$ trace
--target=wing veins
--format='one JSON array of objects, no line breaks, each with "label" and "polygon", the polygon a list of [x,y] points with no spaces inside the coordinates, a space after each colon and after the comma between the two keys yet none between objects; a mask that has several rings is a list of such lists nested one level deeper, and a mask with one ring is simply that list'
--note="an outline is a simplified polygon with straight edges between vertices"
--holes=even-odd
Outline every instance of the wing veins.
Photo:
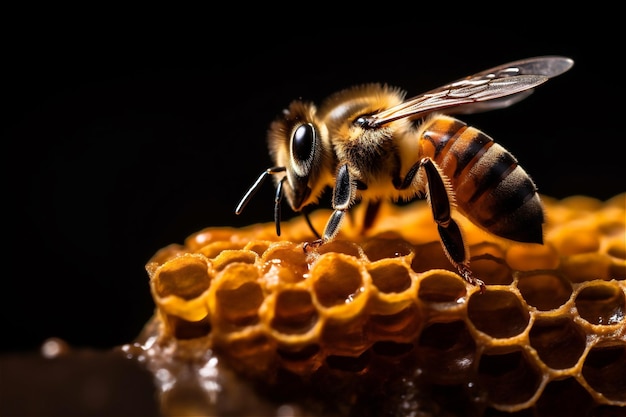
[{"label": "wing veins", "polygon": [[435,111],[440,111],[448,113],[470,113],[506,107],[519,101],[531,94],[534,88],[545,82],[550,78],[558,75],[570,69],[573,64],[572,59],[555,56],[546,56],[521,60],[495,67],[461,79],[411,98],[396,106],[382,111],[367,118],[367,124],[372,127],[382,125],[403,118],[418,118]]}]

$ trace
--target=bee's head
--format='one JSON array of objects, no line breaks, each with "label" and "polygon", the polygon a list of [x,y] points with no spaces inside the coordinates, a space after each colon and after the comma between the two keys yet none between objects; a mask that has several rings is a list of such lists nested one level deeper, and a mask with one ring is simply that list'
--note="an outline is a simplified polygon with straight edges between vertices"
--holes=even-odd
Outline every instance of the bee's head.
[{"label": "bee's head", "polygon": [[[310,204],[316,203],[325,187],[330,183],[328,178],[331,155],[325,142],[327,135],[324,125],[318,121],[315,115],[316,109],[313,105],[294,100],[283,113],[282,117],[273,122],[268,133],[268,142],[270,153],[275,165],[286,169],[286,181],[283,188],[284,194],[289,204],[294,211],[299,211],[304,207]],[[283,181],[284,177],[274,176],[275,184]]]}]

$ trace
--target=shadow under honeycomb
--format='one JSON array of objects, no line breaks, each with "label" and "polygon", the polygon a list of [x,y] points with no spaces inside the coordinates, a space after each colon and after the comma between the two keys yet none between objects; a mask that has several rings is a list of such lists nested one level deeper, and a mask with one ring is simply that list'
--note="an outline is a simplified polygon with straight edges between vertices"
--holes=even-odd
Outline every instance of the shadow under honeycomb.
[{"label": "shadow under honeycomb", "polygon": [[[604,202],[578,196],[559,201],[546,199],[547,222],[544,245],[523,245],[495,238],[460,218],[471,253],[471,270],[487,284],[484,293],[459,277],[444,255],[427,205],[422,201],[403,208],[388,206],[373,230],[362,236],[357,226],[347,222],[338,239],[307,255],[301,243],[312,238],[305,222],[297,218],[284,225],[282,239],[275,238],[273,224],[260,224],[241,229],[209,228],[190,236],[183,245],[171,245],[158,252],[147,265],[152,293],[157,307],[155,316],[134,345],[124,348],[147,361],[164,388],[163,407],[166,416],[180,412],[181,402],[165,399],[174,386],[184,391],[183,379],[196,378],[213,414],[226,414],[224,408],[243,414],[247,408],[241,403],[220,403],[222,397],[239,386],[220,379],[219,371],[206,377],[208,361],[218,361],[254,387],[257,397],[268,401],[267,415],[276,415],[289,404],[292,415],[544,415],[548,416],[613,415],[626,412],[626,193]],[[312,214],[313,223],[320,229],[330,212],[322,210]],[[194,363],[196,373],[190,376],[182,364]]]}]

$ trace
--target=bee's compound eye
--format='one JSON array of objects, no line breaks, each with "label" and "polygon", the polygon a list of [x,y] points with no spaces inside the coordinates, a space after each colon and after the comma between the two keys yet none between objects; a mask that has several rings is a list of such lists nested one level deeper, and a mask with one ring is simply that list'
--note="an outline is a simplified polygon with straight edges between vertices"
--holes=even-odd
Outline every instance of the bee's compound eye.
[{"label": "bee's compound eye", "polygon": [[312,157],[316,139],[316,133],[313,124],[307,123],[306,124],[300,125],[294,132],[292,137],[291,150],[293,157],[296,162],[304,162],[309,161]]}]

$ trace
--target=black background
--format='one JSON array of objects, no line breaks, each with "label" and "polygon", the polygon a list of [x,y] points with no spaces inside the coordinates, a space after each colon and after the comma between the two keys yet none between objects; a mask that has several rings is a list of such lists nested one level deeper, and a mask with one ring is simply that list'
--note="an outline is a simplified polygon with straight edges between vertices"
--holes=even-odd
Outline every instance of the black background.
[{"label": "black background", "polygon": [[207,226],[240,226],[259,221],[272,221],[272,186],[264,187],[241,217],[233,213],[236,203],[259,173],[270,165],[264,135],[270,122],[294,98],[319,101],[336,90],[363,82],[384,82],[405,88],[410,96],[495,65],[530,56],[556,54],[574,58],[574,69],[540,87],[530,98],[508,109],[463,117],[467,121],[486,132],[515,155],[544,194],[559,198],[580,194],[606,199],[625,191],[623,175],[623,114],[617,112],[624,87],[617,66],[617,29],[608,24],[591,28],[584,19],[503,24],[497,27],[455,15],[440,21],[410,14],[404,22],[356,10],[353,18],[329,22],[301,13],[247,25],[236,16],[216,12],[175,20],[153,20],[139,15],[122,23],[87,14],[73,21],[42,18],[12,27],[4,38],[3,120],[2,124],[5,231],[1,308],[2,351],[35,350],[47,337],[61,337],[71,345],[107,348],[132,341],[154,309],[144,265],[155,251]]}]

